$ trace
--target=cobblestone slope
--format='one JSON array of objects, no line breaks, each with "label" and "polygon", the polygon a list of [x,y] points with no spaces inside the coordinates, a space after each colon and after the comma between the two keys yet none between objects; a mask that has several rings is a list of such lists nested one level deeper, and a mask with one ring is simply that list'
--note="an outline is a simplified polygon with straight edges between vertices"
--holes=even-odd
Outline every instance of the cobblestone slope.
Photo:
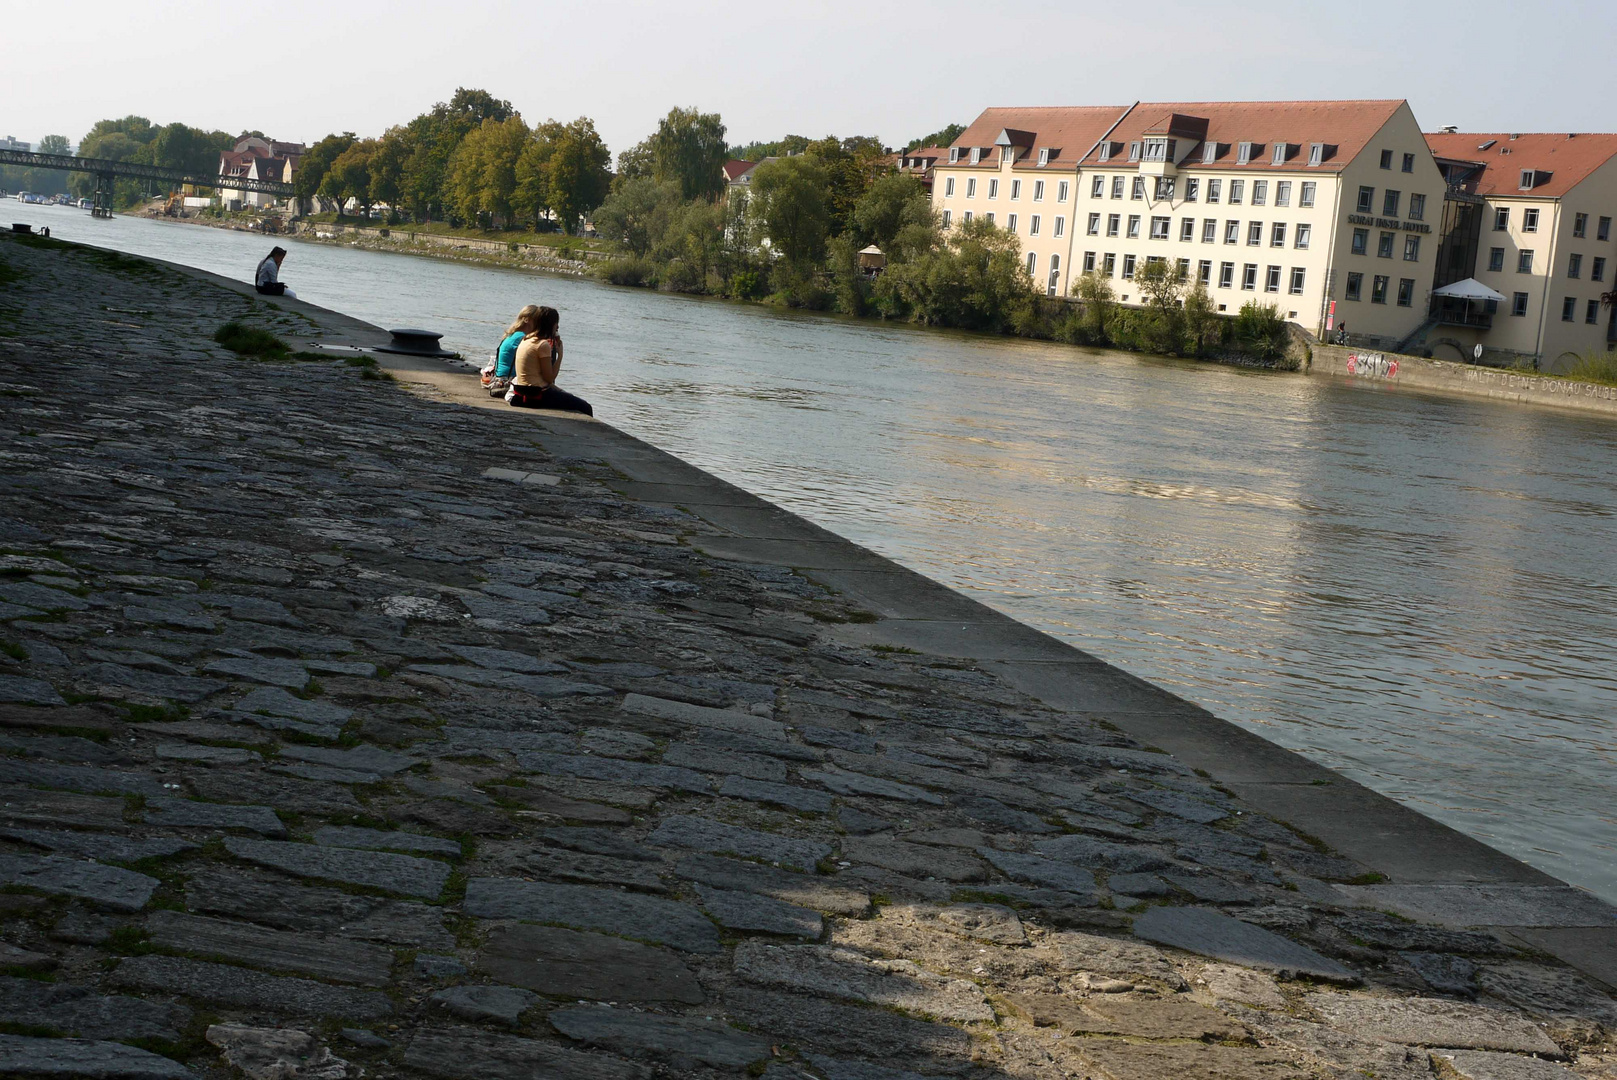
[{"label": "cobblestone slope", "polygon": [[1054,711],[979,669],[904,653],[834,644],[823,628],[867,616],[787,569],[722,562],[682,543],[694,521],[614,495],[600,461],[548,458],[507,418],[414,395],[342,362],[255,363],[222,352],[208,338],[229,317],[318,338],[307,318],[134,261],[6,239],[0,294],[0,799],[0,1075],[527,1078],[769,1075],[844,1080],[968,1078],[1610,1077],[1617,1001],[1566,966],[1487,934],[1342,907],[1331,882],[1365,882],[1368,869],[1249,809],[1167,755],[1133,744],[1105,723]]}]

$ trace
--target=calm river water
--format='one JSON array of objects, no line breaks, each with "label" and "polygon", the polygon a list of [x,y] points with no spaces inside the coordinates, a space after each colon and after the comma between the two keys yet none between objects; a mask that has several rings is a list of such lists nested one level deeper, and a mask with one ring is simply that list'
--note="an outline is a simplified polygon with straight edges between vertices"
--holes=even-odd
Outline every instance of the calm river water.
[{"label": "calm river water", "polygon": [[[1617,902],[1617,665],[1617,422],[1572,413],[1350,386],[1334,381],[792,313],[446,262],[293,242],[282,276],[304,299],[384,325],[436,328],[449,346],[481,358],[522,303],[546,302],[562,310],[569,387],[591,400],[602,418],[862,544],[1153,681],[1539,867]],[[51,225],[56,236],[177,261],[246,280],[270,244],[251,234],[5,203],[0,217]]]}]

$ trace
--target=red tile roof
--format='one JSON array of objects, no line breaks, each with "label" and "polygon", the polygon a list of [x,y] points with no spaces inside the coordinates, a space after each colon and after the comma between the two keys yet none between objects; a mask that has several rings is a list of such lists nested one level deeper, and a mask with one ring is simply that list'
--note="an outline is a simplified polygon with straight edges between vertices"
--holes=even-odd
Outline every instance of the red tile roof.
[{"label": "red tile roof", "polygon": [[[1617,134],[1517,133],[1441,133],[1427,133],[1425,137],[1435,156],[1486,165],[1474,192],[1486,196],[1560,197],[1617,154]],[[1531,169],[1550,176],[1540,179],[1531,190],[1521,190],[1521,172]]]},{"label": "red tile roof", "polygon": [[[1125,161],[1128,144],[1150,134],[1170,134],[1201,143],[1218,141],[1221,153],[1211,167],[1259,170],[1270,169],[1274,144],[1284,142],[1298,148],[1286,164],[1306,167],[1311,143],[1334,145],[1337,149],[1315,171],[1338,171],[1359,154],[1404,102],[1400,100],[1347,100],[1331,101],[1137,103],[1107,139],[1122,144]],[[1236,145],[1243,142],[1258,144],[1259,149],[1247,165],[1237,165]],[[1201,165],[1202,150],[1194,149],[1181,163],[1188,166]],[[1098,154],[1091,153],[1083,163],[1098,164]]]},{"label": "red tile roof", "polygon": [[[1046,167],[1073,167],[1126,111],[1126,106],[988,108],[951,145],[962,148],[960,164],[968,164],[967,147],[991,148],[1003,130],[1026,132],[1031,138],[1030,153],[1018,159],[1016,167],[1036,168],[1038,148],[1050,148],[1052,154]],[[984,165],[998,168],[998,154],[985,155]],[[946,153],[938,165],[948,164]]]},{"label": "red tile roof", "polygon": [[755,162],[738,159],[732,159],[725,162],[722,168],[727,181],[732,182],[757,164]]}]

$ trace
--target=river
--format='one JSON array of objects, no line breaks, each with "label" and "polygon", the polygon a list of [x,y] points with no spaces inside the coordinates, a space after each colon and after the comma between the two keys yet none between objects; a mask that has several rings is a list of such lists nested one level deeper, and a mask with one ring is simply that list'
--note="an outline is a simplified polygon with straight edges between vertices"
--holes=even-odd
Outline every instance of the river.
[{"label": "river", "polygon": [[[1355,386],[1321,377],[1255,372],[1096,350],[927,330],[618,288],[582,280],[292,241],[282,277],[305,299],[383,325],[442,330],[447,345],[481,358],[522,304],[541,301],[561,309],[569,388],[591,400],[602,418],[826,527],[1163,686],[1548,872],[1617,902],[1617,667],[1611,659],[1617,636],[1617,423],[1570,412]],[[253,234],[7,203],[0,216],[52,227],[54,235],[248,278],[270,242]]]}]

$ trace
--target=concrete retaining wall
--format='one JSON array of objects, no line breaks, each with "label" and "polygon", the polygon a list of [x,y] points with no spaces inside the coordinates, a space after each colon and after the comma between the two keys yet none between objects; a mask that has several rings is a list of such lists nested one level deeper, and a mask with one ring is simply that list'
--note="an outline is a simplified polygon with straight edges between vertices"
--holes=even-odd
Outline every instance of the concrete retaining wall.
[{"label": "concrete retaining wall", "polygon": [[1617,417],[1617,387],[1586,383],[1479,366],[1355,348],[1315,344],[1309,374],[1326,374],[1367,382],[1542,405],[1566,407]]}]

